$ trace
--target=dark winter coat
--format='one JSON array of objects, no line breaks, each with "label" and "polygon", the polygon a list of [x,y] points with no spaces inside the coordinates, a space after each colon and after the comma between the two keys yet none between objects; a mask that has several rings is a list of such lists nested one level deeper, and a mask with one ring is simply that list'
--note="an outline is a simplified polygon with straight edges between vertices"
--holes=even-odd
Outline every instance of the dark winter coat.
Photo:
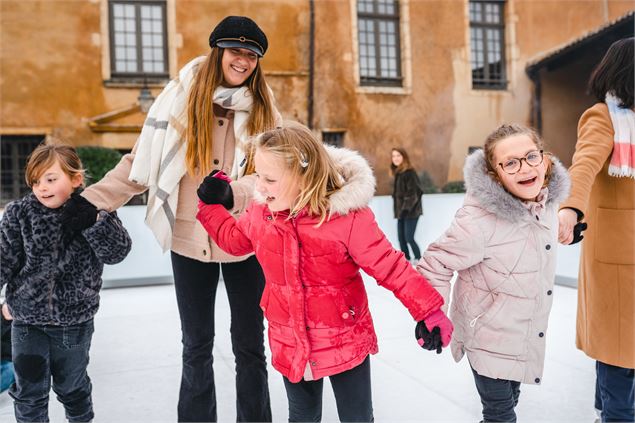
[{"label": "dark winter coat", "polygon": [[329,153],[340,170],[344,183],[343,187],[329,198],[331,217],[317,228],[319,219],[302,212],[295,218],[288,219],[288,213],[272,214],[256,192],[254,202],[237,221],[222,206],[199,204],[198,218],[219,246],[234,255],[245,254],[254,251],[265,273],[266,283],[260,304],[268,321],[273,366],[291,381],[314,380],[340,373],[358,365],[370,354],[377,353],[378,345],[360,268],[377,280],[378,284],[391,291],[406,307],[415,320],[419,321],[442,306],[442,298],[435,290],[404,258],[402,253],[394,250],[379,227],[368,205],[374,194],[374,179],[371,169],[363,158],[350,150],[330,148]]},{"label": "dark winter coat", "polygon": [[7,285],[6,301],[15,320],[29,324],[66,326],[78,324],[93,318],[99,306],[99,293],[102,283],[103,264],[114,264],[122,261],[130,251],[131,239],[115,213],[100,211],[98,221],[90,227],[71,237],[64,234],[60,219],[63,206],[57,209],[46,208],[32,193],[7,205],[0,226],[0,246],[2,257],[2,265],[0,269],[0,288]]},{"label": "dark winter coat", "polygon": [[422,199],[421,201],[422,191],[418,176],[412,168],[395,174],[394,183],[393,196],[394,218],[404,218],[413,219],[422,215]]}]

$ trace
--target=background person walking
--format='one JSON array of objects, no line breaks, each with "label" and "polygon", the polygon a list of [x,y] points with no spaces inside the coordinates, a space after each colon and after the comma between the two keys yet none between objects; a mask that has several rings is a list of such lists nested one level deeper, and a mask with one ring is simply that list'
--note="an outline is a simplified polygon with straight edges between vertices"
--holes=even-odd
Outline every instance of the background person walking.
[{"label": "background person walking", "polygon": [[[406,259],[415,263],[421,258],[421,251],[414,237],[419,217],[423,214],[422,209],[422,197],[423,191],[418,176],[411,163],[407,152],[401,148],[393,148],[391,154],[391,172],[394,177],[393,202],[394,216],[397,220],[398,226],[398,238],[401,251],[405,254]],[[409,246],[412,251],[412,255],[410,254]]]}]

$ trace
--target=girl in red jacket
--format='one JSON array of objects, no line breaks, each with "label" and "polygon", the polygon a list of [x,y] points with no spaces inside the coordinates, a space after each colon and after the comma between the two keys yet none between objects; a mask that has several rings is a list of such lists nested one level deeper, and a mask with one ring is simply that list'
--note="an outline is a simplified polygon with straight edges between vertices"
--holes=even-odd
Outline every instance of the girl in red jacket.
[{"label": "girl in red jacket", "polygon": [[339,417],[343,421],[373,421],[369,355],[378,352],[377,340],[361,275],[360,268],[376,279],[379,284],[390,290],[407,308],[417,322],[416,334],[421,346],[439,351],[450,342],[453,326],[441,310],[443,299],[409,263],[401,252],[395,251],[378,226],[368,204],[374,193],[375,180],[368,164],[360,155],[349,150],[326,147],[304,126],[294,122],[286,127],[266,132],[256,139],[254,160],[257,179],[253,202],[237,221],[227,210],[232,206],[233,196],[228,180],[222,173],[215,173],[205,178],[198,190],[200,200],[198,218],[215,242],[230,254],[241,255],[254,252],[265,273],[266,283],[260,304],[269,323],[268,330],[273,366],[283,374],[289,403],[289,421],[319,421],[321,417],[322,389],[323,378],[329,376],[335,395]]}]

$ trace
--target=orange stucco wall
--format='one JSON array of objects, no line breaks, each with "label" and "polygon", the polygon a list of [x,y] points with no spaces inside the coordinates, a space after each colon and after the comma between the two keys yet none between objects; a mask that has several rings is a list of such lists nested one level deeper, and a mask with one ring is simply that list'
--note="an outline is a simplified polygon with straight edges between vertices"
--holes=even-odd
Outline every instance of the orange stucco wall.
[{"label": "orange stucco wall", "polygon": [[[360,87],[357,81],[356,19],[355,4],[352,0],[317,0],[315,4],[315,53],[314,126],[317,135],[322,129],[346,129],[345,145],[361,151],[375,168],[380,195],[390,192],[391,182],[388,172],[390,148],[398,145],[407,149],[418,170],[427,170],[438,185],[462,178],[462,166],[469,147],[480,145],[487,134],[503,121],[529,122],[533,86],[524,72],[526,64],[537,56],[569,42],[633,9],[631,0],[510,0],[506,2],[506,60],[509,85],[505,91],[472,90],[471,85],[468,6],[467,0],[401,0],[402,59],[405,88],[400,91],[374,91]],[[87,128],[88,118],[133,104],[141,87],[108,87],[103,84],[108,55],[103,16],[107,0],[1,0],[0,8],[0,133],[52,132],[77,144],[97,144],[129,149],[137,138],[135,133],[93,133]],[[267,33],[270,46],[262,65],[283,117],[307,123],[309,59],[309,1],[291,0],[168,0],[168,32],[172,74],[193,57],[207,53],[209,32],[221,18],[230,14],[252,16]],[[564,124],[554,117],[545,119],[545,131],[555,140],[566,138],[569,147],[554,148],[566,155],[570,150],[571,118]],[[543,87],[544,102],[571,108],[566,92],[558,92],[558,75]],[[121,122],[142,122],[143,114],[126,117]],[[156,96],[160,87],[152,87]]]}]

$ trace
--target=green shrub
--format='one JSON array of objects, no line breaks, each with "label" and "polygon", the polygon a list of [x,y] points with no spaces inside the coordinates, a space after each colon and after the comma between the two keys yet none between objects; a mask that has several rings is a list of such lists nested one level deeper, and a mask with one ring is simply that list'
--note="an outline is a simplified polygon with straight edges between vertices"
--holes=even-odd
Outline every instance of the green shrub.
[{"label": "green shrub", "polygon": [[465,192],[465,188],[464,181],[449,181],[443,186],[442,191],[444,193],[463,193]]},{"label": "green shrub", "polygon": [[423,171],[419,177],[423,194],[429,194],[436,193],[439,191],[437,187],[427,171]]},{"label": "green shrub", "polygon": [[110,148],[95,146],[84,146],[75,148],[83,164],[86,171],[86,186],[90,185],[97,182],[102,179],[104,175],[116,165],[120,160],[123,155],[116,150]]}]

